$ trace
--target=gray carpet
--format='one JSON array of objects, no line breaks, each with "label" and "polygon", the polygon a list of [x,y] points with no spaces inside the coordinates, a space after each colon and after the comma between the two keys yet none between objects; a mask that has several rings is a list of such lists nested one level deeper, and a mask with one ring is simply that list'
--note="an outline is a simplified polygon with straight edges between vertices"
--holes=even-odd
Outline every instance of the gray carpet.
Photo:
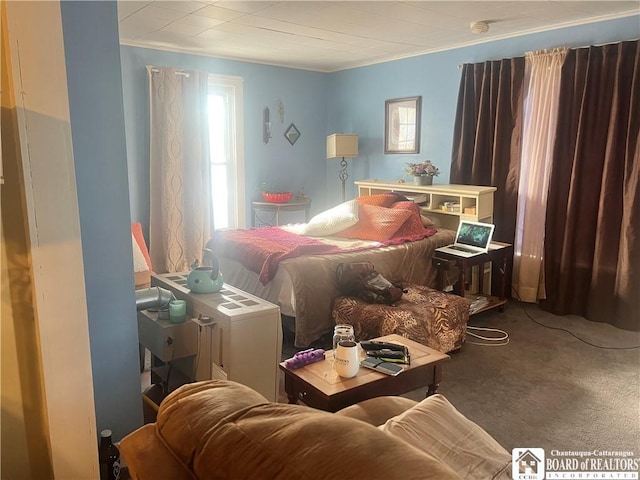
[{"label": "gray carpet", "polygon": [[[541,327],[528,317],[527,312],[535,320],[546,325],[563,328],[595,345],[626,347],[640,344],[640,334],[618,329],[606,324],[592,322],[576,316],[556,316],[540,310],[538,306],[510,301],[503,314],[495,310],[471,317],[469,325],[500,329],[509,333],[509,345],[497,347],[478,346],[470,343],[477,340],[469,337],[461,350],[446,364],[439,392],[446,396],[459,411],[481,426],[508,450],[517,447],[589,451],[593,449],[640,451],[640,349],[618,350],[597,348],[584,343],[565,332]],[[421,399],[422,392],[413,392],[407,396],[416,400]]]},{"label": "gray carpet", "polygon": [[[468,336],[467,342],[445,365],[443,380],[439,389],[459,411],[488,431],[507,450],[517,447],[542,448],[546,450],[629,450],[640,453],[640,349],[620,350],[597,348],[584,343],[565,332],[541,327],[528,317],[527,312],[535,320],[546,325],[564,328],[595,345],[626,347],[640,344],[640,333],[617,329],[609,325],[592,322],[576,316],[555,316],[541,310],[536,306],[510,300],[503,313],[495,310],[472,316],[468,325],[501,329],[509,334],[510,341],[507,346],[490,347],[471,344],[476,340]],[[424,399],[424,389],[404,395],[415,400]],[[284,356],[292,351],[285,337]]]}]

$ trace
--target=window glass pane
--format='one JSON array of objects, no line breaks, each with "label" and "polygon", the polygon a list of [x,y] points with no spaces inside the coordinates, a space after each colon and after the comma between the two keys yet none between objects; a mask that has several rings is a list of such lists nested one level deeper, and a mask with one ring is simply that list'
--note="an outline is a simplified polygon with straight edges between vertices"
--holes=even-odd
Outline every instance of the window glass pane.
[{"label": "window glass pane", "polygon": [[225,228],[229,228],[229,206],[228,175],[227,139],[226,130],[227,113],[225,107],[225,99],[223,95],[214,94],[210,94],[208,99],[209,121],[211,176],[212,201],[214,229]]},{"label": "window glass pane", "polygon": [[209,120],[211,160],[212,163],[226,163],[227,159],[226,150],[226,119],[227,113],[225,107],[225,100],[223,96],[219,95],[209,95]]},{"label": "window glass pane", "polygon": [[242,146],[242,133],[241,129],[242,121],[242,79],[238,77],[233,77],[211,74],[209,78],[209,87],[207,103],[209,118],[209,140],[210,148],[209,157],[212,212],[214,229],[244,227],[245,219],[239,215],[245,210],[244,180],[243,175],[244,162]]},{"label": "window glass pane", "polygon": [[223,164],[221,165],[216,165],[212,164],[211,171],[211,181],[214,221],[214,228],[216,229],[229,227],[229,209],[227,185],[227,166]]}]

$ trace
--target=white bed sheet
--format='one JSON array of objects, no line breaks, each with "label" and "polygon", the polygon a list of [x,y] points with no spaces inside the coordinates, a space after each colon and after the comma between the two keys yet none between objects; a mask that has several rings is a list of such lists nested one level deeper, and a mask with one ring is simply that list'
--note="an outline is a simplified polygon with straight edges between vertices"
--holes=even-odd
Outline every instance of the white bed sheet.
[{"label": "white bed sheet", "polygon": [[293,317],[295,317],[295,299],[293,287],[289,274],[285,269],[278,269],[276,275],[265,286],[260,282],[258,274],[245,268],[240,262],[226,258],[219,258],[220,270],[225,282],[253,295],[257,296],[279,306],[282,314]]}]

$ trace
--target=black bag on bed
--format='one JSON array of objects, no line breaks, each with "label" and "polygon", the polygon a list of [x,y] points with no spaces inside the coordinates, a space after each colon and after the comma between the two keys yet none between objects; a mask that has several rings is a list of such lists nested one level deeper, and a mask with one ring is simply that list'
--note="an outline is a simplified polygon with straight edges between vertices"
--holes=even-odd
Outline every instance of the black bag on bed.
[{"label": "black bag on bed", "polygon": [[356,262],[346,264],[340,263],[336,269],[338,290],[343,295],[357,297],[369,303],[374,303],[391,305],[397,302],[401,299],[403,292],[401,285],[392,283],[379,273],[375,271],[374,265],[369,262]]}]

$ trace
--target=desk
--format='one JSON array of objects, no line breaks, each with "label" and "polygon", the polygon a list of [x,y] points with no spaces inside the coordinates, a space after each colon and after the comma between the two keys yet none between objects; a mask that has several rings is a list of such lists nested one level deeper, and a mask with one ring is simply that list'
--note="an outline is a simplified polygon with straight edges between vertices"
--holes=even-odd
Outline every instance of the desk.
[{"label": "desk", "polygon": [[490,262],[493,268],[498,267],[500,281],[498,286],[493,289],[497,295],[473,294],[474,297],[483,297],[488,302],[481,307],[472,311],[471,314],[495,308],[499,308],[503,311],[507,296],[507,280],[511,265],[513,253],[513,245],[499,242],[492,242],[487,253],[466,258],[443,252],[435,252],[432,263],[437,268],[438,282],[438,289],[444,289],[444,272],[450,270],[455,266],[459,270],[458,279],[454,286],[454,294],[465,296],[466,274],[467,270],[476,265],[480,266],[480,273],[478,277],[479,292],[483,292],[484,264]]},{"label": "desk", "polygon": [[[303,198],[297,198],[285,203],[275,203],[263,201],[252,201],[252,227],[261,226],[279,226],[280,212],[297,211],[304,211],[304,221],[309,222],[311,200],[308,196]],[[262,212],[267,212],[265,217],[265,213],[260,216],[261,211]]]}]

